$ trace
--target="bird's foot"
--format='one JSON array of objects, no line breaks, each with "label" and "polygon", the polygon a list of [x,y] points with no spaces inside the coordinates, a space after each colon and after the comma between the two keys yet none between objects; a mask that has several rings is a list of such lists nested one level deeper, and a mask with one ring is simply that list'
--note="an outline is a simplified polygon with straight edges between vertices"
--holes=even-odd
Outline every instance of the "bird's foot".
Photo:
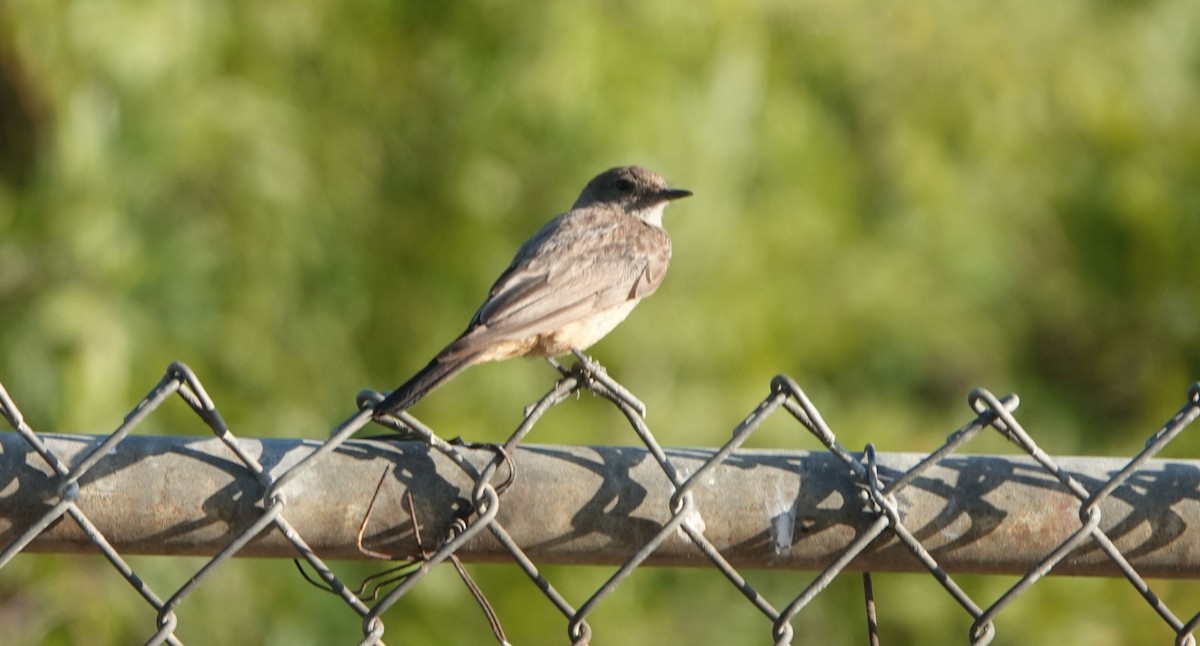
[{"label": "bird's foot", "polygon": [[[566,376],[574,376],[580,379],[580,383],[588,388],[605,394],[603,391],[634,409],[643,419],[646,415],[646,406],[627,389],[618,382],[609,376],[605,367],[595,360],[577,349],[572,349],[572,353],[576,356],[577,362],[569,369],[565,369],[554,361],[554,365]],[[595,388],[596,384],[600,385],[601,389]]]},{"label": "bird's foot", "polygon": [[577,349],[572,349],[572,353],[576,356],[577,362],[573,368],[579,374],[588,376],[597,380],[607,378],[607,371],[605,367],[596,360]]}]

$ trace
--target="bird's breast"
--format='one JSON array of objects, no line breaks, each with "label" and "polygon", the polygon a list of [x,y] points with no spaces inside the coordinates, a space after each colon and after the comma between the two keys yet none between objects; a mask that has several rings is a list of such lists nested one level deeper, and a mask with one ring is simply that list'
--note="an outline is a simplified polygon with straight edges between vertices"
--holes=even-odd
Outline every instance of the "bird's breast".
[{"label": "bird's breast", "polygon": [[603,338],[627,317],[641,299],[630,299],[615,306],[567,323],[554,330],[539,335],[529,354],[537,356],[554,357],[568,353],[573,349],[584,350]]}]

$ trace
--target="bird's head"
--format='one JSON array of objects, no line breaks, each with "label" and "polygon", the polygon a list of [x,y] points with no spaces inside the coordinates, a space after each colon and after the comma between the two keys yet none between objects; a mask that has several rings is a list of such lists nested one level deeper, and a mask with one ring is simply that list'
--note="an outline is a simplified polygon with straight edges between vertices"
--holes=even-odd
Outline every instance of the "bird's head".
[{"label": "bird's head", "polygon": [[661,226],[662,214],[667,202],[692,195],[691,191],[673,188],[658,174],[638,166],[624,166],[610,169],[596,176],[587,184],[574,204],[573,209],[597,206],[611,206],[657,226]]}]

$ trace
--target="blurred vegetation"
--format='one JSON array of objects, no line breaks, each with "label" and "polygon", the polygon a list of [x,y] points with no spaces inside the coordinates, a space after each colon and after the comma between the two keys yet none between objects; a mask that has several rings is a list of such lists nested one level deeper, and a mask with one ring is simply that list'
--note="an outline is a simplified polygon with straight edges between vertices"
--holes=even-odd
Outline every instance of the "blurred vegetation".
[{"label": "blurred vegetation", "polygon": [[[651,426],[669,446],[716,446],[766,392],[771,375],[788,372],[806,389],[848,446],[926,452],[971,416],[963,401],[972,386],[1023,395],[1019,417],[1051,453],[1129,455],[1182,403],[1187,384],[1200,377],[1200,6],[1195,0],[1006,2],[976,0],[548,3],[246,2],[10,2],[0,4],[0,377],[37,430],[105,434],[175,359],[195,368],[237,433],[318,438],[350,411],[359,388],[394,388],[460,331],[521,240],[571,203],[587,178],[614,164],[641,163],[697,194],[667,210],[676,255],[666,284],[592,353],[649,405]],[[22,556],[0,575],[0,613],[8,644],[138,644],[153,631],[153,615],[100,560]],[[300,584],[287,562],[236,562],[183,605],[180,635],[189,643],[352,644],[359,628],[338,602]],[[601,607],[594,622],[599,639],[624,643],[769,643],[769,625],[714,571],[643,571]],[[1001,615],[997,643],[1125,644],[1169,635],[1133,589],[1119,581],[1050,580]],[[414,410],[446,435],[497,440],[515,426],[522,407],[549,387],[556,375],[541,362],[517,361],[474,368]],[[389,614],[389,635],[404,643],[485,643],[489,633],[466,592],[447,569]],[[969,623],[929,577],[894,576],[876,585],[887,643],[963,641]],[[565,624],[512,567],[482,566],[478,575],[518,644],[564,644]],[[862,643],[857,577],[846,577],[794,622],[799,636],[829,644]],[[534,442],[633,444],[617,413],[586,397],[548,416]],[[173,590],[200,565],[186,559],[140,559],[150,584]],[[551,568],[552,576],[580,602],[610,571]],[[759,572],[752,576],[780,604],[807,584],[808,574]],[[147,432],[204,433],[200,423],[170,405]],[[752,440],[755,446],[813,447],[782,421]],[[1197,605],[1181,582],[1163,582],[1164,598]],[[1008,582],[981,578],[976,589],[994,599]],[[1200,443],[1184,438],[1172,452],[1193,457]]]}]

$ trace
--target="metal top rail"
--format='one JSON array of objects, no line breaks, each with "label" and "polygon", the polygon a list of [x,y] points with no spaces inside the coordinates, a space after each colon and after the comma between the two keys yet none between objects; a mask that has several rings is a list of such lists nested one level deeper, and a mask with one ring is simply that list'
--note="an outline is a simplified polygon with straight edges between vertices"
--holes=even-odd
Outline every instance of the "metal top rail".
[{"label": "metal top rail", "polygon": [[[581,363],[534,405],[504,444],[471,445],[448,443],[411,415],[375,415],[376,392],[360,396],[360,410],[334,429],[324,442],[235,438],[192,371],[172,363],[163,379],[111,434],[102,438],[35,434],[1,385],[0,413],[17,433],[0,434],[0,569],[20,552],[99,550],[157,612],[157,629],[146,642],[178,644],[176,607],[230,557],[291,555],[305,561],[323,585],[363,619],[363,644],[382,643],[383,613],[417,586],[434,566],[451,560],[487,616],[497,642],[507,643],[500,621],[462,563],[471,560],[512,560],[565,617],[572,644],[591,643],[587,617],[641,565],[715,567],[768,621],[775,644],[793,642],[792,620],[845,569],[928,571],[971,617],[970,643],[986,644],[995,636],[995,617],[1047,573],[1119,575],[1128,580],[1183,644],[1193,644],[1200,613],[1183,621],[1152,591],[1145,576],[1195,576],[1200,555],[1197,533],[1200,462],[1152,458],[1200,415],[1200,384],[1191,385],[1183,408],[1148,438],[1144,449],[1130,460],[1050,457],[1012,415],[1019,402],[976,389],[968,398],[974,417],[928,455],[852,452],[843,447],[804,392],[786,376],[773,379],[769,394],[717,449],[663,449],[645,423],[642,403],[608,376]],[[581,389],[588,389],[617,405],[642,445],[636,448],[528,445],[523,441],[544,413]],[[204,554],[212,558],[165,601],[139,578],[121,554]],[[130,433],[164,401],[177,393],[216,435],[209,440],[135,436]],[[766,419],[782,410],[826,448],[819,453],[738,450]],[[579,606],[563,597],[536,563],[617,564],[612,576]],[[378,600],[346,586],[323,562],[329,557],[398,559],[404,568],[375,587],[388,589]],[[762,596],[738,571],[750,567],[815,569],[819,575],[781,607]],[[950,572],[1016,572],[1021,579],[990,605],[980,605],[958,586]],[[957,455],[961,447],[988,430],[1000,433],[1026,454],[1020,457]],[[349,439],[373,423],[401,433],[386,440]],[[870,578],[864,579],[869,625],[875,629]]]}]

